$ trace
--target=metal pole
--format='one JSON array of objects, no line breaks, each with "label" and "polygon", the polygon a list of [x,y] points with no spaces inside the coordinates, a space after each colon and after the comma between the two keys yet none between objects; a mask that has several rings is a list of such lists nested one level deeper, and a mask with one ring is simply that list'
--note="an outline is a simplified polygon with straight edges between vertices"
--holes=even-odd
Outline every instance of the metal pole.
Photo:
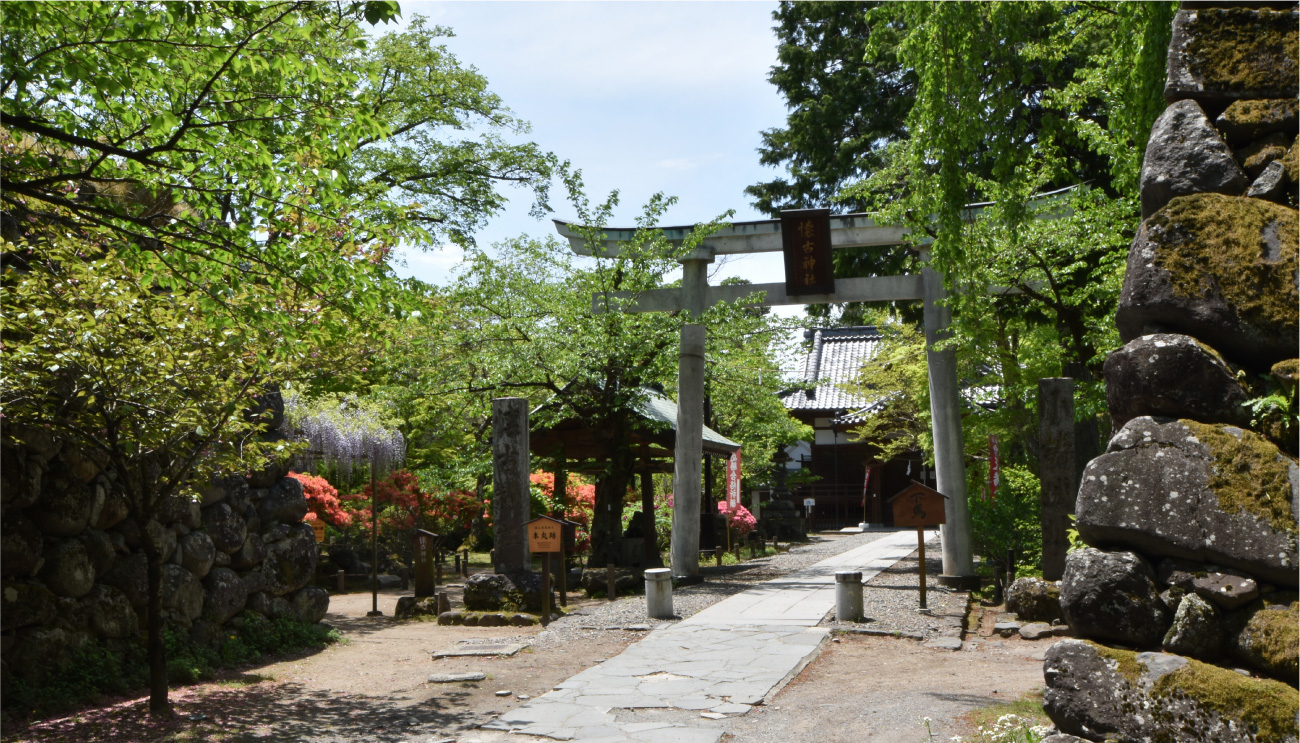
[{"label": "metal pole", "polygon": [[371,578],[372,596],[372,610],[366,614],[370,617],[381,616],[384,614],[377,607],[377,567],[378,563],[377,540],[377,488],[373,457],[370,466],[372,521],[372,574]]},{"label": "metal pole", "polygon": [[543,596],[543,601],[541,623],[545,628],[549,623],[552,609],[551,604],[550,573],[551,564],[550,559],[550,552],[545,552],[542,554],[543,562],[542,570]]},{"label": "metal pole", "polygon": [[926,567],[925,544],[923,529],[924,527],[917,525],[917,529],[919,560],[920,592],[920,609],[928,609],[926,591]]},{"label": "metal pole", "polygon": [[934,345],[950,338],[951,310],[940,303],[947,298],[942,276],[928,266],[930,251],[922,251],[922,258],[928,265],[922,269],[924,300],[924,319],[936,470],[936,489],[945,495],[945,523],[941,529],[944,578],[954,579],[955,584],[967,585],[975,576],[972,554],[970,522],[965,479],[964,454],[955,352],[952,348],[936,351]]}]

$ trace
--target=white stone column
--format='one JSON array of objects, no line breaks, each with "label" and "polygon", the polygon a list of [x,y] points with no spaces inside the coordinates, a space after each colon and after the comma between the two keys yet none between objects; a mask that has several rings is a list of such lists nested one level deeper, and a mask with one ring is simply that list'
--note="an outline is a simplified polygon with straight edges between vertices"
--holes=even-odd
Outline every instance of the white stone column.
[{"label": "white stone column", "polygon": [[940,351],[933,350],[935,344],[950,337],[951,310],[940,303],[947,298],[942,275],[928,267],[929,251],[922,251],[922,258],[928,265],[922,269],[924,300],[924,322],[936,468],[937,489],[946,496],[946,524],[941,527],[942,554],[944,577],[975,577],[972,555],[971,530],[966,488],[959,388],[955,352],[950,348]]},{"label": "white stone column", "polygon": [[529,564],[525,524],[530,518],[528,400],[524,398],[495,398],[492,402],[493,430],[492,435],[493,457],[494,572],[507,573],[526,569]]},{"label": "white stone column", "polygon": [[671,543],[672,571],[675,576],[696,576],[699,571],[699,543],[701,486],[705,328],[700,325],[687,325],[682,327],[679,363],[678,415],[674,460],[674,482]]},{"label": "white stone column", "polygon": [[837,621],[860,621],[863,616],[863,574],[859,571],[836,571],[835,576],[836,585],[835,598],[836,612],[835,616]]},{"label": "white stone column", "polygon": [[[705,327],[691,324],[682,326],[679,352],[678,411],[674,461],[672,532],[671,538],[672,575],[686,577],[699,575],[699,548],[704,380]],[[707,266],[713,259],[712,252],[701,248],[683,259],[682,308],[691,318],[698,318],[706,310]]]}]

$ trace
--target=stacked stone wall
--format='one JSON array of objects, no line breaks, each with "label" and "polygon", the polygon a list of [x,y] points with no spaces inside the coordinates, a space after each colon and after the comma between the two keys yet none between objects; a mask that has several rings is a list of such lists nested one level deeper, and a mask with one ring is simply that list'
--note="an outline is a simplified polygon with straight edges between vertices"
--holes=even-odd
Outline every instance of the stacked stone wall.
[{"label": "stacked stone wall", "polygon": [[1117,430],[1104,454],[1088,463],[1076,503],[1077,529],[1088,548],[1070,553],[1061,586],[1061,609],[1077,638],[1054,646],[1047,655],[1045,708],[1062,732],[1094,741],[1295,741],[1297,737],[1298,618],[1300,478],[1295,427],[1259,415],[1244,403],[1272,392],[1294,397],[1300,344],[1297,201],[1297,32],[1300,16],[1294,3],[1184,3],[1174,23],[1165,90],[1168,107],[1152,128],[1141,176],[1142,223],[1131,248],[1116,321],[1124,344],[1105,364],[1109,406]]},{"label": "stacked stone wall", "polygon": [[329,593],[310,584],[316,569],[317,547],[311,527],[302,521],[308,509],[301,484],[275,465],[249,477],[231,477],[210,485],[194,498],[175,496],[160,505],[154,517],[142,524],[132,517],[113,470],[97,465],[93,458],[40,430],[8,431],[0,453],[0,541],[3,602],[0,606],[0,661],[5,679],[18,678],[34,683],[73,660],[77,650],[93,642],[119,652],[140,639],[145,631],[148,593],[144,540],[152,540],[163,554],[162,601],[165,626],[203,644],[216,644],[252,610],[270,618],[287,617],[318,623],[328,609]]}]

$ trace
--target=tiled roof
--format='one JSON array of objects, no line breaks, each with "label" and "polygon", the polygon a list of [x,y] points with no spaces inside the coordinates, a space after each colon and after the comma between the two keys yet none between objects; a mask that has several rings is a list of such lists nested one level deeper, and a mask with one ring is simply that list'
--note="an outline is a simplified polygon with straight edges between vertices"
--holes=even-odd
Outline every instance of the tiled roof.
[{"label": "tiled roof", "polygon": [[811,347],[804,359],[802,380],[805,385],[816,384],[811,390],[800,389],[783,395],[782,399],[786,409],[817,411],[845,411],[849,413],[841,423],[857,422],[854,415],[879,402],[846,391],[843,386],[853,384],[863,364],[873,358],[879,348],[882,337],[874,325],[852,327],[806,330],[805,340],[811,341]]}]

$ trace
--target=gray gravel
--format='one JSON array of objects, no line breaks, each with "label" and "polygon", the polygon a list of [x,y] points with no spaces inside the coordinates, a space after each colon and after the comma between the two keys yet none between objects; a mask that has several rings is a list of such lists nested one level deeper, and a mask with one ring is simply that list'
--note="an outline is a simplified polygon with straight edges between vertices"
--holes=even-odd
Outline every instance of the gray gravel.
[{"label": "gray gravel", "polygon": [[[645,631],[684,619],[719,601],[756,585],[801,569],[884,536],[881,531],[859,534],[824,534],[811,536],[811,543],[794,546],[790,551],[736,565],[717,567],[701,565],[704,583],[673,589],[673,606],[678,620],[647,620],[644,596],[628,596],[612,602],[588,606],[552,623],[548,629],[535,636],[533,645],[538,648],[556,647],[611,631]],[[967,593],[938,587],[932,576],[941,573],[941,560],[927,559],[929,614],[917,612],[919,580],[918,563],[914,553],[864,585],[865,621],[857,623],[839,623],[828,617],[821,625],[848,631],[915,633],[926,638],[959,634],[967,603]],[[938,539],[927,542],[927,558],[938,553]]]}]

